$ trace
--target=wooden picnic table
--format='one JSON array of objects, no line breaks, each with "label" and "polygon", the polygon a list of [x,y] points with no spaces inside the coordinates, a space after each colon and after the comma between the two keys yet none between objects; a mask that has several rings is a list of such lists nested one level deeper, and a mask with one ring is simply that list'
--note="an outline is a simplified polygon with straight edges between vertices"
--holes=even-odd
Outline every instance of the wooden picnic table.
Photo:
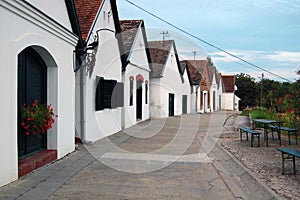
[{"label": "wooden picnic table", "polygon": [[[281,123],[281,121],[274,120],[262,119],[252,119],[253,130],[254,129],[259,127],[264,129],[264,140],[266,143],[267,148],[268,146],[268,130],[270,125],[276,126],[280,127]],[[278,133],[280,136],[280,130],[279,128],[279,133]]]}]

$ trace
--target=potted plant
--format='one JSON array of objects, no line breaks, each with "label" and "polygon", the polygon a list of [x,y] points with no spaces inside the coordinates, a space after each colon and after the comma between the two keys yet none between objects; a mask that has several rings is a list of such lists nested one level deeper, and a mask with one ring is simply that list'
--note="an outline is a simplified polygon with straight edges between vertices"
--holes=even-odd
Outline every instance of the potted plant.
[{"label": "potted plant", "polygon": [[26,135],[43,133],[49,129],[51,129],[55,121],[55,120],[58,116],[54,114],[53,109],[51,104],[47,105],[45,104],[41,104],[36,100],[35,99],[33,103],[31,106],[29,105],[24,104],[21,108],[21,125],[24,129]]}]

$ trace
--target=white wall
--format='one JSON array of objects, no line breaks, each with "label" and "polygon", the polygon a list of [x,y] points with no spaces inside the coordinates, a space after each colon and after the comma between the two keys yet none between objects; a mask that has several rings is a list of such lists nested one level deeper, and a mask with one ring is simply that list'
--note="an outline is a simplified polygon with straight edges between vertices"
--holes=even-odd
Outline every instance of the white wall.
[{"label": "white wall", "polygon": [[[55,79],[48,82],[52,87],[48,88],[48,103],[52,103],[55,111],[59,116],[55,124],[56,126],[48,132],[48,149],[57,149],[59,158],[74,150],[74,75],[72,63],[73,58],[72,53],[78,40],[74,35],[57,25],[50,23],[48,18],[44,17],[32,12],[32,8],[20,1],[21,2],[9,2],[10,4],[1,1],[0,14],[0,43],[4,48],[0,48],[0,57],[1,61],[0,74],[0,92],[6,96],[1,100],[0,109],[2,113],[0,117],[0,127],[1,129],[0,136],[5,139],[0,141],[0,161],[1,165],[0,176],[0,186],[4,185],[18,178],[17,123],[17,57],[19,53],[27,47],[31,46],[38,50],[38,52],[44,58],[48,68],[48,77]],[[18,16],[14,12],[19,14]]]},{"label": "white wall", "polygon": [[[213,75],[213,79],[211,83],[210,92],[210,112],[218,111],[217,110],[218,99],[217,92],[217,86],[216,82],[215,75]],[[215,103],[214,100],[214,92],[215,94]],[[215,109],[213,109],[213,105],[215,105]]]},{"label": "white wall", "polygon": [[57,22],[62,25],[69,30],[72,31],[72,30],[68,14],[66,8],[66,6],[65,1],[59,0],[25,0],[29,3],[41,11],[46,14]]},{"label": "white wall", "polygon": [[191,113],[196,113],[200,112],[200,99],[201,101],[200,96],[201,95],[200,86],[198,85],[194,85],[192,86],[193,88],[193,93],[191,95],[191,107],[190,105],[191,109]]},{"label": "white wall", "polygon": [[183,75],[183,79],[184,81],[181,85],[181,91],[182,95],[187,95],[187,114],[190,113],[191,113],[191,87],[188,77],[187,70],[186,68]]},{"label": "white wall", "polygon": [[[224,97],[223,96],[223,92],[222,88],[224,87],[222,87],[223,83],[221,78],[220,80],[219,87],[217,91],[217,109],[220,110],[224,109],[222,105],[223,105],[222,102]],[[219,99],[221,96],[221,103],[219,103]]]},{"label": "white wall", "polygon": [[222,102],[223,104],[223,109],[228,110],[233,110],[234,108],[234,94],[232,93],[223,93],[223,97],[224,97]]},{"label": "white wall", "polygon": [[[121,116],[122,108],[106,109],[99,111],[95,111],[96,77],[97,76],[104,77],[102,78],[117,80],[118,82],[122,82],[121,71],[122,70],[119,49],[118,42],[113,32],[103,30],[99,32],[100,39],[98,48],[96,48],[94,52],[88,51],[95,54],[95,64],[85,72],[87,73],[86,78],[85,105],[86,122],[85,125],[85,141],[96,141],[106,136],[111,135],[121,130]],[[102,28],[107,28],[114,31],[115,29],[113,18],[113,16],[108,17],[108,13],[111,9],[110,1],[105,1],[100,11],[100,14],[93,30],[92,35],[89,39],[88,44],[94,41],[94,36],[96,35],[96,31]],[[80,103],[79,99],[77,99],[76,108],[76,113],[79,113]],[[80,124],[77,118],[76,123],[77,130],[80,130]],[[77,79],[76,86],[77,94],[79,91],[79,82]],[[76,78],[81,77],[77,73]],[[88,63],[88,57],[86,61]]]}]

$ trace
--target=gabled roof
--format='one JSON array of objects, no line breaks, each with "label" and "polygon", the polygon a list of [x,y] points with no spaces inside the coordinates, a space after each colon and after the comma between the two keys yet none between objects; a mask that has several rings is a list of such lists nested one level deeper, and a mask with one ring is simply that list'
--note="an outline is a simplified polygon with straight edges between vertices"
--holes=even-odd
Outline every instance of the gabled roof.
[{"label": "gabled roof", "polygon": [[234,75],[222,75],[222,79],[224,86],[225,92],[229,93],[233,93],[234,91],[235,79]]},{"label": "gabled roof", "polygon": [[126,52],[124,52],[128,57],[128,55],[130,52],[134,41],[139,27],[142,21],[143,20],[120,20],[121,34],[123,42],[124,50]]},{"label": "gabled roof", "polygon": [[[149,64],[150,65],[151,61],[147,38],[145,28],[144,21],[139,19],[140,20],[122,20],[120,21],[121,35],[123,43],[123,52],[122,54],[126,60],[127,61],[126,64],[127,65],[129,61],[129,57],[130,53],[132,50],[134,43],[136,37],[138,32],[138,30],[140,27],[143,35],[143,36],[147,58]],[[150,67],[151,70],[151,66],[148,67]]]},{"label": "gabled roof", "polygon": [[151,62],[152,60],[151,66],[152,70],[151,73],[151,77],[155,78],[159,78],[163,77],[163,75],[167,60],[170,53],[172,47],[173,47],[175,55],[176,62],[179,74],[183,83],[184,80],[182,75],[180,63],[176,47],[175,42],[174,40],[165,40],[163,41],[149,41],[148,44],[150,54]]},{"label": "gabled roof", "polygon": [[104,0],[74,0],[75,7],[78,18],[78,19],[83,41],[84,40],[85,42],[91,29],[99,9],[101,5]]},{"label": "gabled roof", "polygon": [[199,72],[194,65],[195,62],[194,61],[190,61],[186,60],[181,62],[185,62],[187,64],[186,67],[190,78],[191,84],[192,85],[199,85],[202,78],[201,74]]},{"label": "gabled roof", "polygon": [[151,62],[152,69],[151,76],[154,77],[162,77],[166,62],[172,46],[173,42],[172,40],[166,40],[164,41],[148,41],[148,45],[150,54],[150,56],[152,63]]}]

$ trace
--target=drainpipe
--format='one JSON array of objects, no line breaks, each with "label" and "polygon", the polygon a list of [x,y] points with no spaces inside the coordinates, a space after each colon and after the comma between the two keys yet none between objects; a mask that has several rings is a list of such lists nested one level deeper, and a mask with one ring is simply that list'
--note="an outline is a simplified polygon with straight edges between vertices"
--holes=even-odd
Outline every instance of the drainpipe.
[{"label": "drainpipe", "polygon": [[83,62],[81,67],[80,68],[80,121],[81,135],[81,139],[84,144],[86,141],[85,126],[86,122],[85,115],[85,102],[86,84],[86,69],[85,62]]}]

